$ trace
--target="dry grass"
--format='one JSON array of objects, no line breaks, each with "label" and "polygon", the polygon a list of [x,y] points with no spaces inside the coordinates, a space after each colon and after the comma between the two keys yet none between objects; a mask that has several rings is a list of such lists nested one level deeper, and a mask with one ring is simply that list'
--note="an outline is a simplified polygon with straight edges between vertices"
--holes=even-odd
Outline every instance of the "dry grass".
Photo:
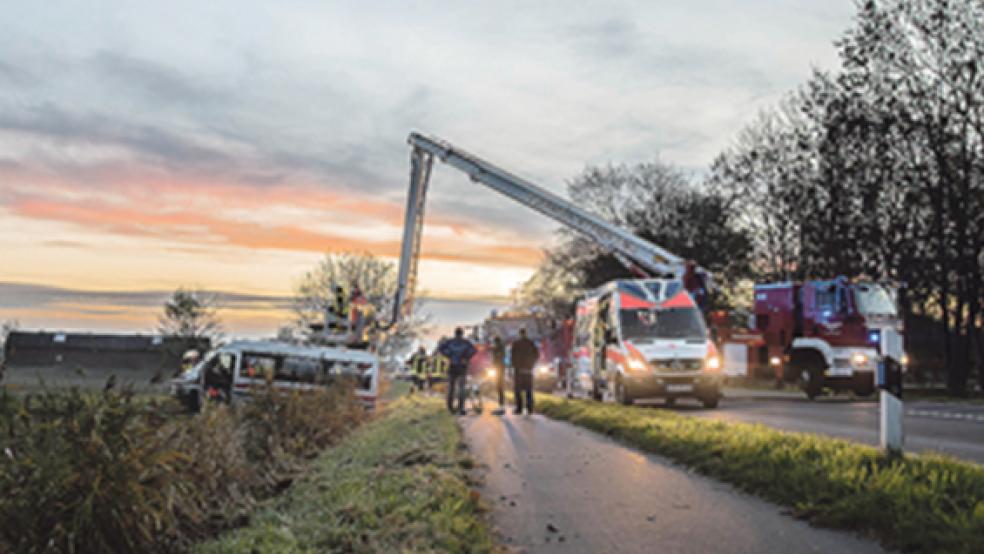
[{"label": "dry grass", "polygon": [[311,394],[289,396],[261,391],[253,402],[237,408],[209,405],[200,415],[183,415],[177,405],[165,400],[140,398],[127,391],[83,392],[78,389],[42,392],[19,397],[0,394],[0,491],[0,552],[170,552],[186,550],[196,542],[223,529],[245,523],[258,498],[269,496],[289,484],[304,460],[338,439],[363,420],[362,410],[349,389],[340,387]]}]

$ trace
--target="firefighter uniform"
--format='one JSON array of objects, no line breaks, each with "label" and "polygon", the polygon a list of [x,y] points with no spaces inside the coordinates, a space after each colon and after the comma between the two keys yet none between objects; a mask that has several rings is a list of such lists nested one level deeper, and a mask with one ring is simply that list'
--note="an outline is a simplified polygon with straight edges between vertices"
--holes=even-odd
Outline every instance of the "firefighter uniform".
[{"label": "firefighter uniform", "polygon": [[334,327],[337,332],[342,332],[348,327],[349,311],[349,299],[344,288],[338,284],[335,288],[334,302],[330,309],[331,312],[334,316]]},{"label": "firefighter uniform", "polygon": [[422,390],[428,374],[430,362],[425,350],[421,347],[408,361],[414,384],[414,389]]},{"label": "firefighter uniform", "polygon": [[435,353],[431,358],[430,370],[428,374],[428,382],[429,386],[436,381],[447,378],[449,367],[449,362],[448,358],[439,353]]}]

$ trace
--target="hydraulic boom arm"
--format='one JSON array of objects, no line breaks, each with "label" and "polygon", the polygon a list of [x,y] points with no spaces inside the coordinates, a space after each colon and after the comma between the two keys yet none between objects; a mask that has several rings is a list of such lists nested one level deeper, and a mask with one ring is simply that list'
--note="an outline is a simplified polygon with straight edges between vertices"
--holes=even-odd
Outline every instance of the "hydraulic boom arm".
[{"label": "hydraulic boom arm", "polygon": [[416,284],[426,193],[434,157],[466,173],[472,181],[482,184],[565,225],[586,235],[614,255],[629,268],[656,274],[671,274],[682,278],[684,261],[675,255],[621,228],[522,178],[437,138],[411,133],[407,142],[412,146],[410,184],[405,221],[393,323],[409,317],[412,311]]}]

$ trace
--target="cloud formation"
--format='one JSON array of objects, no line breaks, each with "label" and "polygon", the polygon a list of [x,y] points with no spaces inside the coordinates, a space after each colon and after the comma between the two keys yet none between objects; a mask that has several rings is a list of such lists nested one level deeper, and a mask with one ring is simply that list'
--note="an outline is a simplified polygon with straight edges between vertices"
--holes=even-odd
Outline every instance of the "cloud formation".
[{"label": "cloud formation", "polygon": [[[850,3],[781,0],[595,3],[503,1],[450,6],[445,2],[283,2],[275,4],[226,0],[205,3],[186,1],[152,4],[117,1],[20,3],[0,7],[0,229],[31,229],[31,236],[0,236],[0,248],[13,263],[0,262],[0,279],[49,278],[62,284],[81,277],[104,288],[144,286],[152,273],[168,287],[205,268],[216,268],[207,277],[243,274],[228,258],[252,251],[257,259],[278,260],[295,270],[324,249],[356,249],[393,257],[397,252],[408,176],[407,134],[412,130],[434,133],[555,191],[588,165],[663,159],[699,173],[758,107],[767,105],[805,78],[812,64],[829,65],[835,55],[831,44],[854,12]],[[519,278],[535,264],[555,225],[440,165],[434,171],[421,269],[444,288],[454,275],[469,277],[462,290],[503,293],[507,278]],[[267,268],[250,272],[249,288],[270,290],[290,281]],[[113,254],[95,246],[111,243],[146,266],[140,281]],[[229,288],[246,286],[240,278],[226,277]],[[135,256],[141,245],[155,256]]]}]

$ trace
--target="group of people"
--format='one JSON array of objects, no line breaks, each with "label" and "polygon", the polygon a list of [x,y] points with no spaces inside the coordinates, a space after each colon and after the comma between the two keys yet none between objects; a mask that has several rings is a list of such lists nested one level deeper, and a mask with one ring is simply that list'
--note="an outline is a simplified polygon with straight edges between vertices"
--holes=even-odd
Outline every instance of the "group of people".
[{"label": "group of people", "polygon": [[[409,363],[414,379],[414,388],[422,390],[425,385],[432,381],[434,375],[443,375],[433,369],[435,363],[444,364],[448,382],[447,393],[447,407],[450,412],[465,415],[464,402],[466,395],[462,393],[462,388],[466,386],[469,363],[478,350],[465,336],[461,327],[455,329],[454,337],[439,344],[434,356],[428,356],[422,346],[410,359]],[[528,415],[533,412],[533,369],[539,357],[539,351],[534,341],[528,338],[525,329],[520,329],[518,338],[511,345],[507,356],[507,347],[499,336],[494,338],[491,352],[499,403],[499,409],[492,413],[499,415],[505,414],[505,378],[508,358],[513,369],[514,384],[515,414],[522,414],[524,406]]]},{"label": "group of people", "polygon": [[411,392],[418,391],[430,390],[435,381],[443,379],[447,377],[449,368],[449,363],[448,359],[436,350],[432,355],[428,355],[424,347],[420,346],[418,350],[411,356],[407,362],[410,370],[413,382]]}]

